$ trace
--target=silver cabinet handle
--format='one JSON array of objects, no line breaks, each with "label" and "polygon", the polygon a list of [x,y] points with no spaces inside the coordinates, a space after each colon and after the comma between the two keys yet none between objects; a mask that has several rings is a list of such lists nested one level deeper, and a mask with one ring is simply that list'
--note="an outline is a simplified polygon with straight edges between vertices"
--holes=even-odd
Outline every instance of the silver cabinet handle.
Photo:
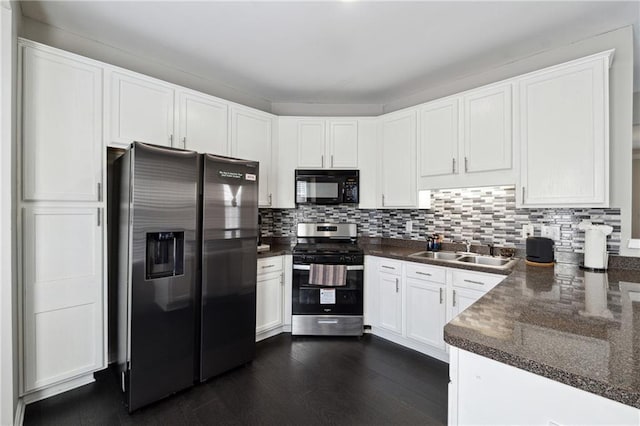
[{"label": "silver cabinet handle", "polygon": [[452,173],[455,173],[456,162],[455,158],[452,158]]},{"label": "silver cabinet handle", "polygon": [[184,137],[183,138],[183,148],[186,149],[186,140],[187,140],[186,136]]},{"label": "silver cabinet handle", "polygon": [[97,184],[97,188],[98,200],[99,202],[102,201],[102,185],[99,181]]},{"label": "silver cabinet handle", "polygon": [[388,269],[395,270],[395,267],[393,267],[385,265],[381,265],[382,268]]},{"label": "silver cabinet handle", "polygon": [[97,226],[100,227],[101,225],[101,208],[98,207],[97,210]]},{"label": "silver cabinet handle", "polygon": [[439,292],[439,303],[442,304],[443,302],[443,289],[444,288],[440,287]]},{"label": "silver cabinet handle", "polygon": [[432,274],[431,273],[427,273],[418,271],[416,271],[416,274],[421,275],[428,276],[432,276]]},{"label": "silver cabinet handle", "polygon": [[478,285],[485,285],[485,283],[478,281],[471,280],[465,279],[464,278],[464,282],[465,282]]},{"label": "silver cabinet handle", "polygon": [[263,269],[274,267],[276,266],[273,264],[269,264],[271,265],[265,265],[260,267]]},{"label": "silver cabinet handle", "polygon": [[525,202],[525,188],[523,185],[522,190],[522,204],[526,203]]},{"label": "silver cabinet handle", "polygon": [[332,153],[331,158],[331,167],[334,167],[334,157]]},{"label": "silver cabinet handle", "polygon": [[173,147],[173,134],[170,134],[169,137],[170,146]]},{"label": "silver cabinet handle", "polygon": [[385,206],[385,196],[386,195],[382,194],[382,206]]},{"label": "silver cabinet handle", "polygon": [[272,195],[270,192],[268,199],[269,197],[269,201],[268,203],[270,207],[272,204]]},{"label": "silver cabinet handle", "polygon": [[457,291],[453,290],[453,295],[452,302],[454,308],[456,305],[456,292]]},{"label": "silver cabinet handle", "polygon": [[468,172],[468,161],[467,157],[464,158],[465,168],[465,173]]},{"label": "silver cabinet handle", "polygon": [[399,291],[399,279],[397,278],[395,279],[396,285],[396,293],[400,292]]},{"label": "silver cabinet handle", "polygon": [[321,167],[324,168],[324,155],[321,155]]}]

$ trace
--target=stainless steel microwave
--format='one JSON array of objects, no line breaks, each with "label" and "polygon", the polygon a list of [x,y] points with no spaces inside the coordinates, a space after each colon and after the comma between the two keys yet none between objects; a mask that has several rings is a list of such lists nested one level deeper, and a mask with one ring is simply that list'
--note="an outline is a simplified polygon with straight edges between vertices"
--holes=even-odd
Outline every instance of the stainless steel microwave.
[{"label": "stainless steel microwave", "polygon": [[297,169],[295,172],[295,196],[296,204],[319,204],[323,205],[340,204],[359,204],[359,170],[303,170]]}]

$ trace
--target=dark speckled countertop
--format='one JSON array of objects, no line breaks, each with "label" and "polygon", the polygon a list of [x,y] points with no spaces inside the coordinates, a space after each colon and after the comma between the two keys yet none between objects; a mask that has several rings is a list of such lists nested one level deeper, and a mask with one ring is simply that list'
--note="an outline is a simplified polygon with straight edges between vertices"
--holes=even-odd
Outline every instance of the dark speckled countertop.
[{"label": "dark speckled countertop", "polygon": [[291,244],[270,244],[270,250],[262,252],[258,252],[257,258],[259,259],[264,258],[289,254],[291,254],[292,248]]},{"label": "dark speckled countertop", "polygon": [[640,409],[640,271],[610,269],[607,273],[593,273],[580,270],[576,265],[558,264],[550,268],[528,266],[521,260],[510,276],[445,326],[445,340],[451,345]]}]

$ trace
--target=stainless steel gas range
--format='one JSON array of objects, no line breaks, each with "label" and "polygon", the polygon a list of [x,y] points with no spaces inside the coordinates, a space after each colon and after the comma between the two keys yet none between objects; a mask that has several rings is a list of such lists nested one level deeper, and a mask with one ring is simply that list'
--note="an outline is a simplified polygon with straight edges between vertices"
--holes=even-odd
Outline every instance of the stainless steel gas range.
[{"label": "stainless steel gas range", "polygon": [[364,254],[357,244],[357,225],[352,223],[302,223],[297,225],[297,244],[293,250],[292,311],[292,335],[324,335],[359,336],[363,334],[363,295],[364,273]]}]

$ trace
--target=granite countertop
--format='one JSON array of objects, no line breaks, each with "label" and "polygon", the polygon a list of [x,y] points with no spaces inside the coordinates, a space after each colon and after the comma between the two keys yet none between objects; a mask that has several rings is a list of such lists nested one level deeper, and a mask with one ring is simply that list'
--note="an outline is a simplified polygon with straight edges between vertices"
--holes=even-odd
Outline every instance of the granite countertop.
[{"label": "granite countertop", "polygon": [[557,264],[553,267],[528,266],[521,260],[508,277],[444,327],[445,341],[454,346],[640,409],[640,271],[611,269],[606,273],[595,273],[583,271],[573,264]]},{"label": "granite countertop", "polygon": [[291,254],[292,250],[292,246],[289,244],[280,244],[276,243],[274,244],[270,244],[270,250],[262,252],[258,252],[257,257],[258,259],[284,255]]}]

